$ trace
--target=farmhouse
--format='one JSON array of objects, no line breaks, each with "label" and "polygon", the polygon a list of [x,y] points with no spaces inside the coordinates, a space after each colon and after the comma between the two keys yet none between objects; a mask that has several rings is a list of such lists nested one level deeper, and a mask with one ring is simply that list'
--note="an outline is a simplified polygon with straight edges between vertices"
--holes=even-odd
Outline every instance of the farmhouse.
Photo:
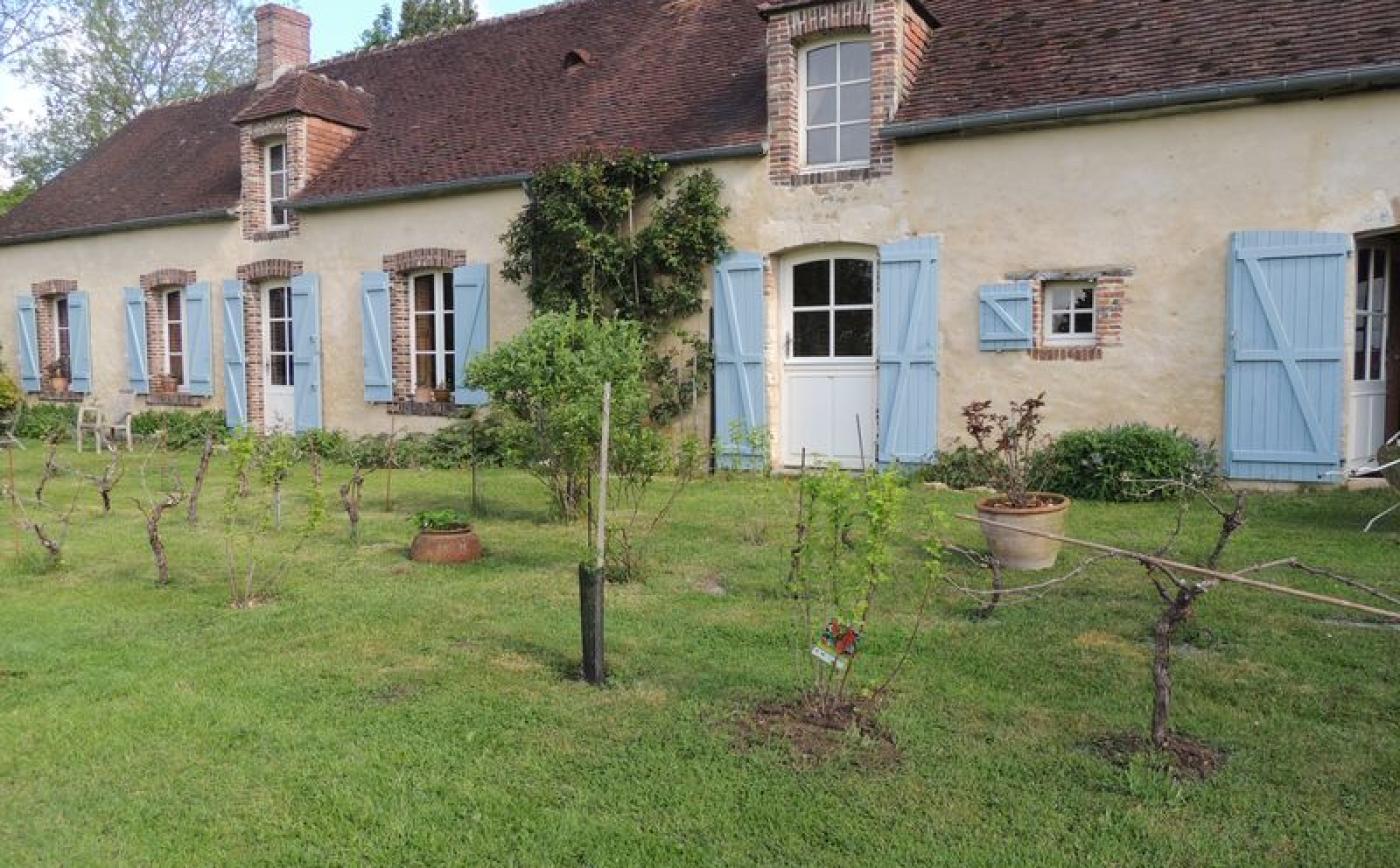
[{"label": "farmhouse", "polygon": [[[421,427],[484,397],[461,382],[467,360],[522,329],[530,310],[523,293],[501,276],[503,230],[525,202],[531,169],[589,148],[638,148],[723,179],[733,251],[715,265],[709,314],[692,325],[712,336],[717,362],[712,393],[696,420],[730,453],[754,447],[729,441],[736,426],[767,428],[775,461],[792,465],[803,451],[844,461],[926,461],[960,432],[959,407],[981,397],[1001,402],[1045,390],[1057,428],[1146,420],[1221,442],[1233,477],[1318,482],[1369,457],[1400,424],[1400,342],[1393,275],[1400,232],[1400,0],[1152,0],[569,0],[531,12],[312,64],[306,16],[275,4],[258,8],[257,81],[233,90],[147,111],[0,221],[0,289],[15,312],[0,325],[0,344],[37,401],[108,400],[129,389],[146,405],[221,409],[231,424],[270,429]],[[68,390],[54,391],[56,361],[68,361]]]}]

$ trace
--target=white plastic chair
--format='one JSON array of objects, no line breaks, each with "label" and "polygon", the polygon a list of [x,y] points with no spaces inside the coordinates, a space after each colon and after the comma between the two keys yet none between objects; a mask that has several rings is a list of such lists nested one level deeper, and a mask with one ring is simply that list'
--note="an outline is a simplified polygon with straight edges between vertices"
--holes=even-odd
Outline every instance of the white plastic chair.
[{"label": "white plastic chair", "polygon": [[79,408],[75,433],[77,452],[82,452],[86,433],[92,433],[95,443],[95,451],[99,452],[103,450],[104,413],[98,404],[85,401]]},{"label": "white plastic chair", "polygon": [[111,405],[110,412],[104,417],[104,429],[111,441],[115,443],[124,440],[128,451],[133,451],[133,440],[132,427],[134,400],[133,392],[127,390],[121,390]]}]

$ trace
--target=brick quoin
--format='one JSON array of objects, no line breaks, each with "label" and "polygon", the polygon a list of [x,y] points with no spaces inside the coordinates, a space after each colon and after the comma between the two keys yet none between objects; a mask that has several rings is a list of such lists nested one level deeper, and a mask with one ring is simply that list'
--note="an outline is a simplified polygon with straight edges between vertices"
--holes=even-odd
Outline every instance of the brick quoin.
[{"label": "brick quoin", "polygon": [[423,271],[446,271],[465,265],[467,260],[466,251],[442,248],[419,248],[383,256],[383,270],[390,275],[390,314],[391,352],[395,401],[409,402],[414,398],[411,315],[409,291],[409,279],[412,274]]}]

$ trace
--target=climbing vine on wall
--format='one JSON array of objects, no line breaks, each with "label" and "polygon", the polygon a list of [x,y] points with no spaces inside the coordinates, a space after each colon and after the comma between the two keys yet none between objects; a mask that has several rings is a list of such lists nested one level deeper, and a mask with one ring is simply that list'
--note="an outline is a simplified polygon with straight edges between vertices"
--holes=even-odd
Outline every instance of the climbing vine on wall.
[{"label": "climbing vine on wall", "polygon": [[632,151],[590,153],[539,170],[529,184],[529,200],[502,237],[506,248],[505,277],[522,285],[537,312],[580,311],[596,318],[618,318],[641,322],[652,351],[647,371],[653,395],[651,417],[658,423],[667,423],[687,412],[708,386],[712,362],[705,337],[683,329],[683,321],[703,311],[707,269],[729,246],[723,226],[730,212],[721,202],[722,182],[709,170],[679,174],[657,157]]}]

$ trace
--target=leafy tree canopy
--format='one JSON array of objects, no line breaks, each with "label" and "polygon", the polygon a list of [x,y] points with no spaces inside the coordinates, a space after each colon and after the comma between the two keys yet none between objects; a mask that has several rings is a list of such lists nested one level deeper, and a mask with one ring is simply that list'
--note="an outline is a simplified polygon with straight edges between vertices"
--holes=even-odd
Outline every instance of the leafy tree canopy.
[{"label": "leafy tree canopy", "polygon": [[362,33],[361,46],[365,48],[380,47],[397,41],[426,35],[442,29],[474,23],[478,17],[473,0],[401,0],[396,30],[391,4],[383,4],[369,28]]},{"label": "leafy tree canopy", "polygon": [[251,76],[256,53],[252,7],[244,0],[68,0],[52,13],[65,38],[51,39],[20,54],[17,66],[22,77],[43,91],[44,107],[37,123],[21,131],[7,162],[23,177],[37,184],[49,179],[147,108],[174,100],[198,96],[230,87]]}]

